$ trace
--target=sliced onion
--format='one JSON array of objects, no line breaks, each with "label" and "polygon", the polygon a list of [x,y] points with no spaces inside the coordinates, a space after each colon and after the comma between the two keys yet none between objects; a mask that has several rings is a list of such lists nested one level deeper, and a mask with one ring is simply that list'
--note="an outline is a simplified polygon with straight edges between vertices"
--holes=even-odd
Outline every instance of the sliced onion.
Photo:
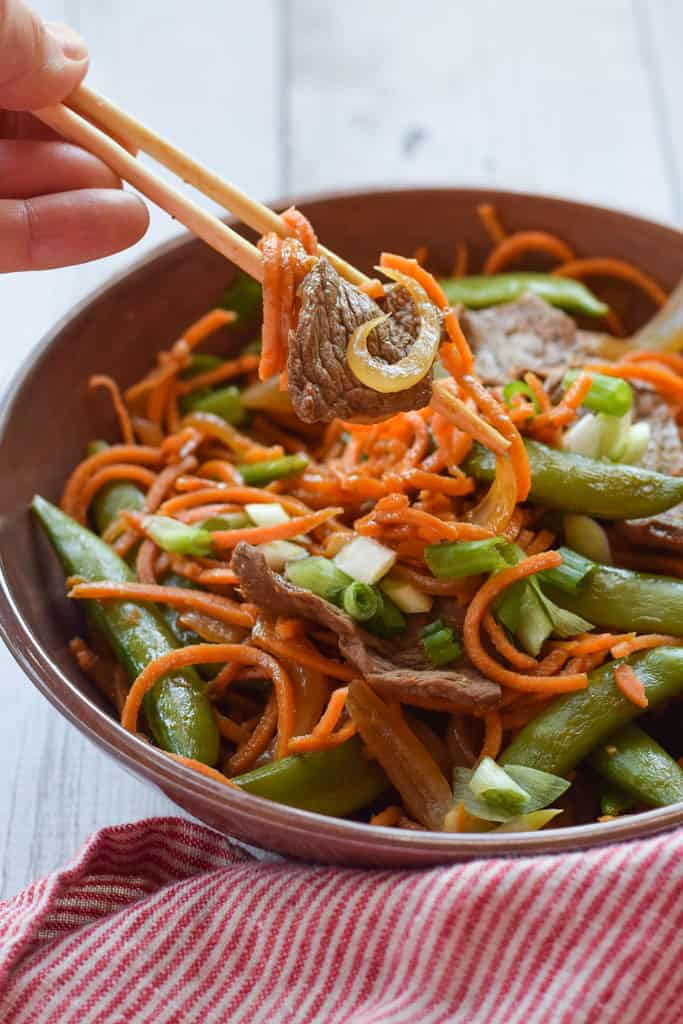
[{"label": "sliced onion", "polygon": [[392,364],[368,352],[367,341],[371,331],[387,319],[389,315],[383,315],[360,325],[354,332],[348,345],[347,360],[350,368],[361,383],[381,393],[395,393],[411,388],[427,375],[436,357],[441,336],[441,322],[439,313],[430,301],[425,290],[412,278],[390,268],[381,268],[383,273],[404,287],[409,293],[415,305],[420,324],[417,338],[405,356]]},{"label": "sliced onion", "polygon": [[241,395],[241,400],[244,407],[248,409],[262,410],[268,413],[291,413],[293,409],[288,390],[281,390],[279,374],[264,381],[260,381],[246,388]]},{"label": "sliced onion", "polygon": [[496,455],[496,472],[494,480],[485,496],[476,507],[470,511],[468,518],[471,522],[489,529],[496,534],[500,534],[508,525],[515,509],[517,497],[516,475],[510,459],[508,455]]}]

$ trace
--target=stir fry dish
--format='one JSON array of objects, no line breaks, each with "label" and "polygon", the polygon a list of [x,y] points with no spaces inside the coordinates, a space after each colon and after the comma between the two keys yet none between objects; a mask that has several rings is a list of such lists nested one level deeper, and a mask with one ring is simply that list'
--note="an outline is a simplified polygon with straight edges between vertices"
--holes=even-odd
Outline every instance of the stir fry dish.
[{"label": "stir fry dish", "polygon": [[[507,234],[494,209],[479,209],[493,243],[485,265],[470,275],[467,245],[459,245],[452,277],[435,278],[424,250],[413,258],[383,253],[371,284],[362,289],[346,281],[320,253],[312,227],[296,209],[285,215],[293,237],[262,237],[263,287],[237,273],[222,304],[188,327],[144,378],[123,390],[107,375],[89,381],[114,406],[122,438],[92,442],[66,483],[59,507],[37,496],[32,508],[67,573],[67,596],[83,605],[87,630],[70,644],[76,661],[118,713],[123,727],[214,782],[302,809],[397,828],[454,832],[516,832],[602,820],[683,800],[680,717],[683,677],[683,362],[673,334],[647,346],[648,330],[627,339],[620,318],[585,283],[613,276],[647,297],[666,324],[668,297],[650,276],[622,260],[578,256],[563,240],[541,230]],[[540,257],[552,270],[515,270]]]}]

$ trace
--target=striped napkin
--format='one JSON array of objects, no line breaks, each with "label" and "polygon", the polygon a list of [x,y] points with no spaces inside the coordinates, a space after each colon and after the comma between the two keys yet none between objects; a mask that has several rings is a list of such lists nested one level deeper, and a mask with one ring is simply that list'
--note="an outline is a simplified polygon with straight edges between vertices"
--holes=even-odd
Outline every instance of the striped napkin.
[{"label": "striped napkin", "polygon": [[683,830],[647,840],[563,856],[483,861],[421,871],[371,870],[261,862],[205,826],[165,817],[103,830],[91,838],[72,863],[0,905],[0,1020],[13,1024],[211,1024],[215,1022],[361,1024],[446,1021],[467,1024],[678,1024],[683,1018],[682,928],[683,924]]}]

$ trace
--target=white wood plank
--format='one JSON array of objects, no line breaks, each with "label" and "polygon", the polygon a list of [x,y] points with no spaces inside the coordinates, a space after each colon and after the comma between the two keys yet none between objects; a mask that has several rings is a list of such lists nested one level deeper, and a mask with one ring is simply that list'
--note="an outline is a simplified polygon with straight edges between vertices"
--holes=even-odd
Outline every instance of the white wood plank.
[{"label": "white wood plank", "polygon": [[678,224],[683,223],[683,109],[680,102],[683,91],[683,66],[681,62],[680,43],[683,26],[683,8],[678,0],[657,0],[656,4],[643,0],[634,0],[634,9],[640,32],[641,48],[666,173],[674,216]]},{"label": "white wood plank", "polygon": [[[290,35],[292,49],[291,184],[293,190],[379,183],[479,184],[570,195],[666,217],[671,213],[670,193],[658,146],[657,130],[638,37],[638,25],[629,0],[580,0],[563,7],[540,0],[455,2],[395,0],[390,6],[353,0],[342,3],[292,0]],[[672,54],[681,33],[669,32]]]},{"label": "white wood plank", "polygon": [[[248,5],[227,5],[219,0],[204,0],[197,16],[189,18],[187,4],[178,0],[121,0],[116,4],[87,4],[72,0],[37,0],[41,13],[52,19],[69,21],[87,37],[93,57],[91,84],[212,166],[260,197],[274,196],[280,184],[278,76],[276,0],[254,0]],[[0,650],[4,697],[0,728],[0,897],[10,895],[33,879],[63,863],[93,830],[104,825],[179,811],[164,796],[127,774],[70,727],[30,685],[4,648]],[[6,330],[0,352],[0,377],[7,378],[47,328],[78,299],[154,244],[178,232],[167,216],[154,212],[149,236],[130,252],[87,266],[43,273],[0,276],[0,305]]]}]

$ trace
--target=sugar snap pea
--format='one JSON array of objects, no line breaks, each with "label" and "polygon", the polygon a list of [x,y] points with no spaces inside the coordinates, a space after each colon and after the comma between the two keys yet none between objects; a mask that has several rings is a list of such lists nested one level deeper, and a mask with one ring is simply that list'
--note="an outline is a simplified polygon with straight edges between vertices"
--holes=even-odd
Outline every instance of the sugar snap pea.
[{"label": "sugar snap pea", "polygon": [[292,806],[326,815],[345,816],[364,807],[380,796],[390,786],[378,763],[368,758],[358,737],[354,736],[343,744],[329,749],[283,758],[233,778],[233,782],[250,793]]},{"label": "sugar snap pea", "polygon": [[683,636],[683,580],[601,565],[597,565],[573,593],[544,584],[544,591],[553,601],[598,626],[625,632],[653,632]]},{"label": "sugar snap pea", "polygon": [[[145,709],[152,733],[161,748],[211,764],[217,760],[220,740],[209,702],[204,691],[204,685],[193,668],[187,668],[162,677],[145,698]],[[88,602],[88,610],[98,630],[103,634],[132,681],[150,661],[178,646],[176,639],[159,612],[153,606],[124,601],[94,602]],[[134,577],[130,568],[105,542],[37,495],[32,504],[33,511],[47,534],[67,573],[80,576],[89,581],[106,580],[128,581]]]},{"label": "sugar snap pea", "polygon": [[[590,674],[588,688],[559,697],[518,733],[499,759],[501,764],[520,764],[564,776],[609,736],[635,718],[642,711],[623,695],[616,685],[613,672],[616,662],[608,662]],[[683,647],[670,646],[653,649],[625,659],[632,666],[643,684],[650,707],[683,692]]]},{"label": "sugar snap pea", "polygon": [[[672,477],[639,467],[593,459],[560,449],[555,449],[534,441],[525,440],[531,472],[530,500],[552,508],[608,519],[634,519],[657,515],[683,501],[683,477]],[[495,474],[495,459],[493,454],[477,442],[462,466],[466,473],[477,480],[491,482]]]},{"label": "sugar snap pea", "polygon": [[610,309],[580,282],[550,274],[529,272],[510,272],[491,275],[478,275],[441,279],[441,284],[448,300],[453,305],[461,304],[468,308],[479,309],[517,300],[525,293],[530,292],[537,295],[550,304],[573,312],[595,317],[604,316]]},{"label": "sugar snap pea", "polygon": [[664,806],[683,800],[683,770],[664,748],[638,726],[631,723],[599,744],[589,758],[589,763],[602,777],[638,802],[651,806]]}]

